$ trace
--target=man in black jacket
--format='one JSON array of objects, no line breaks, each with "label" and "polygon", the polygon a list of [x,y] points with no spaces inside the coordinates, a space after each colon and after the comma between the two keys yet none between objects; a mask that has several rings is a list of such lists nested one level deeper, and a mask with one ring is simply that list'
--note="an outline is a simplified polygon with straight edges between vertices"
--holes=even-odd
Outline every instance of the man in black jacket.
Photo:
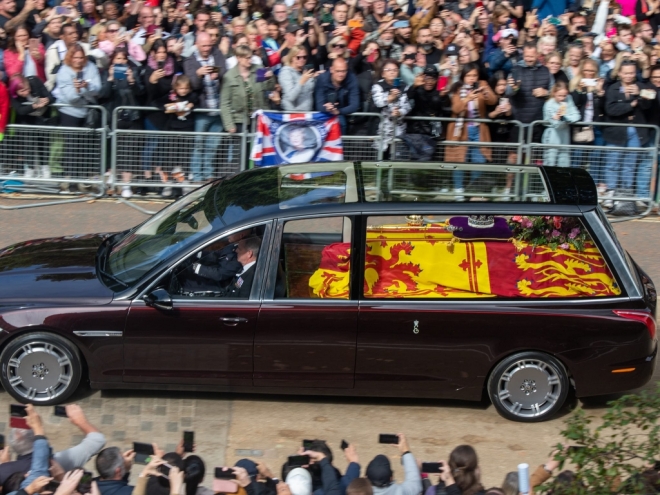
[{"label": "man in black jacket", "polygon": [[257,259],[260,248],[261,240],[257,237],[251,237],[240,241],[236,249],[237,260],[241,263],[243,267],[242,271],[236,274],[228,286],[224,297],[228,298],[249,299],[252,284],[254,279]]},{"label": "man in black jacket", "polygon": [[[524,123],[530,123],[534,121],[543,119],[543,107],[550,90],[551,77],[548,69],[539,62],[537,48],[534,43],[526,43],[523,50],[523,60],[514,66],[508,80],[507,94],[510,98],[514,119]],[[541,137],[544,130],[542,126],[534,126],[533,142],[540,142]]]},{"label": "man in black jacket", "polygon": [[[637,81],[637,64],[631,60],[622,62],[618,76],[619,80],[607,88],[605,99],[606,122],[630,125],[629,127],[613,126],[604,128],[603,135],[607,146],[632,148],[647,147],[652,140],[652,135],[648,128],[630,126],[637,124],[647,124],[645,113],[653,106],[656,95],[646,83]],[[638,152],[625,152],[617,149],[607,153],[605,176],[609,196],[615,195],[634,196],[649,198],[652,167],[651,149],[648,153]],[[607,200],[605,206],[610,206]]]},{"label": "man in black jacket", "polygon": [[[451,108],[451,103],[447,95],[449,90],[448,86],[441,93],[437,89],[439,73],[435,65],[427,65],[422,72],[416,76],[414,81],[407,91],[409,101],[415,104],[408,117],[442,117],[445,112]],[[401,137],[411,150],[411,160],[432,161],[436,146],[434,139],[440,137],[442,126],[441,122],[435,122],[413,119],[408,122],[407,134]],[[425,173],[416,173],[411,179],[416,185],[421,186],[418,181],[428,182]]]}]

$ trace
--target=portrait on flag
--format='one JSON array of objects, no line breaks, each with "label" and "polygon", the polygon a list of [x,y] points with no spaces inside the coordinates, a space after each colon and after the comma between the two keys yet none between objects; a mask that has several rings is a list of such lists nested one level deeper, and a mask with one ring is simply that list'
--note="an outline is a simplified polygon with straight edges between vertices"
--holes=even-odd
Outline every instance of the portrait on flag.
[{"label": "portrait on flag", "polygon": [[284,164],[293,164],[311,162],[338,161],[343,159],[343,152],[340,125],[337,117],[319,112],[315,112],[296,114],[282,114],[259,111],[254,114],[257,119],[256,133],[251,153],[251,158],[256,166],[270,166]]}]

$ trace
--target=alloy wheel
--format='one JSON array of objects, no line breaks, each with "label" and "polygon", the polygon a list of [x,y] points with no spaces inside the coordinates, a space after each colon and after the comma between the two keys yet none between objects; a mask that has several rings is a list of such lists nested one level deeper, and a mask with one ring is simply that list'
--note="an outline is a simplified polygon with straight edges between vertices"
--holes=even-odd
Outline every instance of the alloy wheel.
[{"label": "alloy wheel", "polygon": [[512,415],[522,418],[530,418],[543,416],[553,409],[562,397],[562,382],[559,370],[548,363],[537,359],[521,359],[512,363],[499,377],[497,393],[501,405]]},{"label": "alloy wheel", "polygon": [[21,345],[13,351],[6,362],[5,379],[13,390],[14,394],[27,402],[36,403],[55,401],[69,391],[75,376],[75,369],[70,352],[62,346],[43,340],[32,340]]}]

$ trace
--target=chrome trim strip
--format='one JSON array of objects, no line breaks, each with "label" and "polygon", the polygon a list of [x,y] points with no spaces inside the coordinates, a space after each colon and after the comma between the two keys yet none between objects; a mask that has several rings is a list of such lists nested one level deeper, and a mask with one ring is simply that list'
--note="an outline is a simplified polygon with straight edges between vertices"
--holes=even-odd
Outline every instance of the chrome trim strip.
[{"label": "chrome trim strip", "polygon": [[74,334],[80,337],[123,337],[123,331],[109,331],[99,330],[97,331],[73,331]]}]

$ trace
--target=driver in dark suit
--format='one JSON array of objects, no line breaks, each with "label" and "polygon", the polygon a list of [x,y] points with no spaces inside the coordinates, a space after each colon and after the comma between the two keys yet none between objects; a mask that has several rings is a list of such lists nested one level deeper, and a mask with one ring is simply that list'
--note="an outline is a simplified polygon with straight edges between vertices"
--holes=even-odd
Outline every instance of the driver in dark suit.
[{"label": "driver in dark suit", "polygon": [[242,264],[242,270],[235,275],[227,287],[225,295],[222,297],[230,298],[245,299],[249,298],[250,293],[255,274],[257,257],[260,249],[261,240],[257,237],[250,237],[250,238],[240,240],[236,248],[237,260]]},{"label": "driver in dark suit", "polygon": [[228,241],[219,251],[217,244],[207,247],[204,252],[200,251],[197,255],[197,260],[184,272],[179,280],[182,285],[183,293],[187,295],[199,295],[203,292],[215,292],[219,294],[224,292],[236,274],[243,270],[243,266],[237,259],[237,247],[240,240],[251,235],[253,229],[245,229],[229,236],[221,245]]}]

